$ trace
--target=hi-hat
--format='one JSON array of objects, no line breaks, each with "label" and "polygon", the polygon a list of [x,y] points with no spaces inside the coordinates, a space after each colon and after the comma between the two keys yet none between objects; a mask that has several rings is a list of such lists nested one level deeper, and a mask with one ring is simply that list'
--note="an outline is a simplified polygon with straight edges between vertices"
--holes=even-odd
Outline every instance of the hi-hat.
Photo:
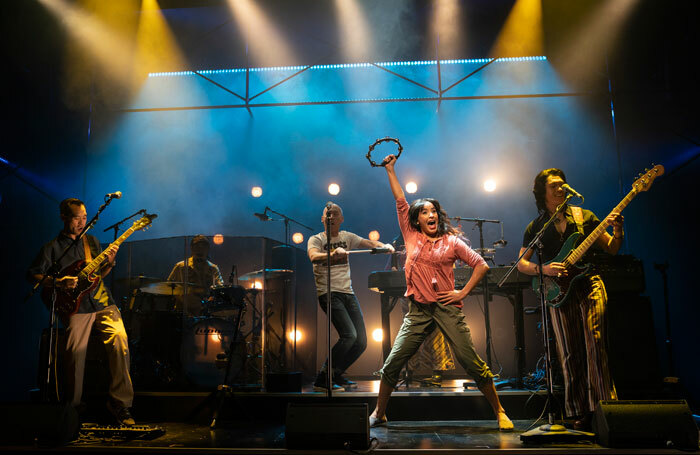
[{"label": "hi-hat", "polygon": [[176,282],[166,281],[160,281],[162,282],[157,282],[143,286],[139,289],[143,292],[151,294],[168,295],[184,295],[185,285],[187,285],[187,291],[189,295],[190,293],[197,294],[204,294],[205,289],[193,283]]}]

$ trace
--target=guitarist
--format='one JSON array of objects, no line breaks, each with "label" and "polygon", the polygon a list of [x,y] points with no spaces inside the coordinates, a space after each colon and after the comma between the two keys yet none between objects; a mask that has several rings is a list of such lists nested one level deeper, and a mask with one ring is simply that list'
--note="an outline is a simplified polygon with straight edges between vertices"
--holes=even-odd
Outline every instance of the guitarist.
[{"label": "guitarist", "polygon": [[[127,336],[120,313],[102,279],[110,272],[113,267],[118,247],[112,245],[108,251],[108,260],[98,273],[100,277],[98,285],[82,300],[76,313],[72,315],[59,315],[66,330],[66,400],[76,407],[80,406],[81,402],[86,351],[91,330],[98,331],[107,351],[111,373],[110,396],[107,407],[119,424],[131,426],[135,423],[130,411],[134,394],[129,371],[130,360]],[[70,198],[60,202],[60,216],[64,226],[58,236],[42,247],[28,271],[28,278],[33,283],[40,282],[45,287],[55,286],[64,290],[74,289],[78,283],[77,276],[62,276],[53,281],[46,275],[50,266],[82,231],[86,225],[87,215],[84,203],[80,199]],[[88,262],[100,254],[101,250],[97,237],[87,234],[83,238],[83,242],[71,248],[58,265],[60,271],[81,260]]]},{"label": "guitarist", "polygon": [[[605,348],[605,315],[607,296],[604,284],[599,275],[590,274],[572,285],[569,298],[558,308],[549,307],[559,359],[562,367],[565,387],[565,407],[567,416],[575,418],[574,428],[578,430],[590,430],[592,414],[598,401],[617,399],[613,382],[609,372],[607,354]],[[593,212],[577,207],[567,206],[565,210],[545,232],[542,238],[544,265],[531,261],[534,251],[529,251],[518,264],[518,271],[530,275],[538,275],[541,266],[544,276],[560,277],[568,275],[566,267],[560,262],[549,262],[557,256],[568,237],[577,232],[587,236],[599,225],[600,221]],[[521,255],[535,236],[565,199],[566,193],[562,186],[567,181],[564,173],[561,169],[552,168],[541,171],[535,178],[533,192],[539,215],[526,227]],[[623,237],[623,216],[613,211],[603,222],[613,227],[613,235],[604,231],[591,248],[614,255],[620,248]]]}]

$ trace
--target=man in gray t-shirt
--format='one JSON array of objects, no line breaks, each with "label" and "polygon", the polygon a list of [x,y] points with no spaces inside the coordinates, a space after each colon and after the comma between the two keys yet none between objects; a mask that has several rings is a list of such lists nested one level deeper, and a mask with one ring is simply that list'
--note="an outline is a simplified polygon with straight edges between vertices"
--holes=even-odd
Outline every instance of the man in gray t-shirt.
[{"label": "man in gray t-shirt", "polygon": [[[324,208],[321,220],[325,228],[327,219],[329,220],[331,233],[330,246],[324,231],[309,238],[307,247],[308,255],[312,263],[319,302],[322,309],[326,313],[328,300],[327,291],[327,252],[330,247],[331,254],[331,287],[332,323],[340,337],[332,349],[333,367],[333,391],[341,391],[356,384],[341,375],[356,361],[366,348],[367,340],[363,316],[358,302],[353,292],[347,251],[354,249],[386,247],[393,251],[392,245],[385,245],[380,242],[367,239],[346,231],[340,231],[340,225],[344,220],[342,210],[337,204],[330,204],[329,208]],[[314,384],[314,391],[327,391],[327,360],[322,367]]]}]

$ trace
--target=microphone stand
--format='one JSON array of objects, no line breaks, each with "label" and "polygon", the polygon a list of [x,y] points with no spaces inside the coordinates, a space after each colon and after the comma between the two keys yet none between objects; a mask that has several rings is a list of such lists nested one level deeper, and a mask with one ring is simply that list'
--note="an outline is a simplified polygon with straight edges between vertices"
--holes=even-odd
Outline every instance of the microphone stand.
[{"label": "microphone stand", "polygon": [[45,384],[42,396],[44,403],[49,401],[48,391],[50,383],[51,371],[57,361],[53,356],[54,348],[57,344],[58,330],[56,323],[56,301],[57,297],[56,280],[60,271],[58,268],[60,262],[67,254],[69,250],[81,242],[86,233],[96,224],[102,211],[111,203],[113,197],[105,198],[105,202],[101,205],[91,220],[85,225],[83,229],[63,251],[59,257],[54,261],[48,269],[43,279],[35,284],[32,289],[25,298],[25,302],[29,300],[36,292],[41,284],[47,277],[53,281],[51,303],[49,311],[49,342],[46,369]]},{"label": "microphone stand", "polygon": [[[133,214],[104,229],[103,232],[107,232],[108,230],[113,229],[114,231],[114,241],[116,241],[118,237],[118,233],[120,229],[120,225],[132,218],[140,214],[145,214],[147,213],[145,209],[141,209]],[[115,274],[111,274],[110,281],[110,287],[113,291],[115,282]],[[131,289],[129,288],[127,296],[131,293]]]},{"label": "microphone stand", "polygon": [[[331,314],[332,310],[331,287],[331,250],[330,246],[331,242],[331,223],[330,216],[326,216],[325,226],[327,246],[327,297],[327,354],[327,396],[329,403],[332,399],[332,359],[331,336]],[[326,207],[326,213],[330,213],[331,206],[329,202]]]},{"label": "microphone stand", "polygon": [[302,223],[282,213],[276,211],[266,206],[264,213],[270,212],[282,217],[279,219],[268,218],[267,221],[284,221],[285,227],[285,245],[289,245],[289,223],[290,221],[299,225],[309,230],[313,231],[313,228],[309,227]]},{"label": "microphone stand", "polygon": [[545,373],[547,389],[547,398],[545,406],[548,417],[548,423],[526,432],[520,435],[520,439],[525,442],[529,441],[558,442],[562,441],[571,442],[583,439],[590,439],[595,436],[591,433],[569,430],[562,425],[554,424],[554,415],[552,410],[554,397],[553,392],[553,377],[551,363],[551,349],[549,329],[549,315],[547,310],[546,295],[543,267],[543,245],[541,240],[545,232],[554,221],[559,213],[563,212],[572,196],[568,193],[563,203],[559,205],[552,215],[532,240],[527,247],[498,283],[499,288],[504,284],[512,272],[516,269],[518,264],[528,251],[535,250],[538,258],[539,266],[539,298],[542,317],[543,337],[545,352]]},{"label": "microphone stand", "polygon": [[[486,348],[487,364],[491,367],[492,359],[491,353],[492,351],[492,343],[490,323],[490,295],[488,283],[488,271],[482,279],[482,292],[484,299],[485,335],[486,333]],[[485,254],[483,232],[483,223],[500,223],[500,220],[491,220],[476,218],[452,217],[453,220],[461,221],[474,222],[479,229],[480,245],[480,252],[482,257],[486,259]]]}]

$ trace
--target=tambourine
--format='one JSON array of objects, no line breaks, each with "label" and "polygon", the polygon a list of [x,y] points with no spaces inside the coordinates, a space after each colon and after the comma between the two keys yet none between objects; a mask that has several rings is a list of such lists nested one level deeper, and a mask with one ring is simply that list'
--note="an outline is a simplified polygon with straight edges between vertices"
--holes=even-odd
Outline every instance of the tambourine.
[{"label": "tambourine", "polygon": [[372,167],[383,167],[387,164],[383,162],[379,164],[372,160],[371,155],[375,147],[379,144],[383,142],[387,142],[391,141],[396,143],[398,147],[398,154],[395,155],[398,160],[402,152],[403,148],[401,144],[397,138],[384,137],[386,138],[381,138],[376,140],[373,144],[369,146],[368,152],[366,156]]}]

